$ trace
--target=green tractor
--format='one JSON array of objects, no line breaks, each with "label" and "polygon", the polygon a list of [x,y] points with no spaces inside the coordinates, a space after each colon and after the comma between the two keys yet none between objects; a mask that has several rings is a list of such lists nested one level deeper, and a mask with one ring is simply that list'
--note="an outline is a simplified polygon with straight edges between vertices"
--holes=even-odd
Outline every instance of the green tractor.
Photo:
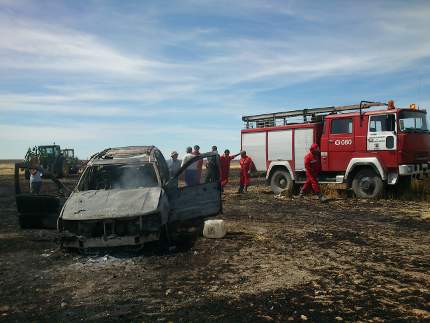
[{"label": "green tractor", "polygon": [[54,175],[55,177],[60,178],[64,176],[64,167],[65,159],[61,150],[60,145],[50,145],[36,146],[32,148],[29,148],[25,157],[25,163],[27,167],[25,173],[25,177],[28,179],[30,176],[29,172],[28,167],[30,167],[34,160],[38,160],[38,164],[46,171]]},{"label": "green tractor", "polygon": [[64,149],[63,148],[62,153],[64,157],[64,166],[63,170],[64,176],[73,175],[78,174],[80,167],[80,163],[77,157],[75,157],[74,153],[74,149],[68,149]]}]

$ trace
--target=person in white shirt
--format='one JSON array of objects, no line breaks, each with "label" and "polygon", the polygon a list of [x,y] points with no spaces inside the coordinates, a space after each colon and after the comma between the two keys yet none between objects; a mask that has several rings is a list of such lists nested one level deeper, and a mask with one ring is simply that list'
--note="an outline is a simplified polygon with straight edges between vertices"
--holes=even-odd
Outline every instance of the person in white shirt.
[{"label": "person in white shirt", "polygon": [[[186,186],[193,186],[197,184],[197,177],[198,173],[197,164],[198,163],[194,162],[185,169],[185,180]],[[192,152],[192,147],[187,147],[186,151],[186,155],[184,157],[182,161],[181,167],[182,167],[190,160],[195,157],[196,157]]]},{"label": "person in white shirt", "polygon": [[31,194],[39,194],[41,189],[42,183],[42,175],[43,177],[42,169],[39,167],[41,166],[32,166],[34,167],[30,168],[30,190]]},{"label": "person in white shirt", "polygon": [[[178,153],[175,151],[174,150],[171,154],[171,159],[168,160],[167,163],[169,170],[169,174],[170,178],[177,174],[181,167],[181,162],[182,161],[178,160]],[[178,186],[178,180],[176,177],[175,182],[176,186]]]}]

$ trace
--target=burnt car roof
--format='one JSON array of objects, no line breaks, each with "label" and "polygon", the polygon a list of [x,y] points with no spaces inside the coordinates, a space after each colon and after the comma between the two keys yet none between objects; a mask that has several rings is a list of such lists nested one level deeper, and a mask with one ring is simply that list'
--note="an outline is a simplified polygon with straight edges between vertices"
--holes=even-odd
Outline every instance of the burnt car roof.
[{"label": "burnt car roof", "polygon": [[106,164],[124,163],[128,163],[151,162],[156,161],[155,152],[160,150],[154,146],[128,146],[125,147],[108,148],[100,152],[95,154],[90,158],[89,165]]}]

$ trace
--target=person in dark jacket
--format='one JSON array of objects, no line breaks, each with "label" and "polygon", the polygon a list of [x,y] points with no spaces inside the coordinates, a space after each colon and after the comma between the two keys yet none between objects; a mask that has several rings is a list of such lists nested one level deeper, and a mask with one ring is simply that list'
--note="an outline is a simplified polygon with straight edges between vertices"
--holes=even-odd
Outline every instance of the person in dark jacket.
[{"label": "person in dark jacket", "polygon": [[311,189],[319,198],[321,202],[326,202],[327,198],[322,195],[318,182],[318,177],[321,171],[321,162],[319,146],[315,143],[311,145],[309,152],[306,155],[304,159],[305,168],[306,172],[306,181],[302,188],[300,192],[300,198]]},{"label": "person in dark jacket", "polygon": [[212,146],[212,152],[217,154],[217,156],[209,157],[208,156],[206,165],[207,171],[207,173],[205,177],[205,183],[215,182],[219,181],[220,177],[220,172],[219,165],[218,161],[219,157],[217,149],[217,146]]}]

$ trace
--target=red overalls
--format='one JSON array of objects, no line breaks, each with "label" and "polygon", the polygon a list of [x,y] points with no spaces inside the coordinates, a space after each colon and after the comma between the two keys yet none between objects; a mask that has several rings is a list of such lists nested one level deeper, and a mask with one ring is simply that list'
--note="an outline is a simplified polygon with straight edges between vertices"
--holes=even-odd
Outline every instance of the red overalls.
[{"label": "red overalls", "polygon": [[245,187],[249,186],[250,182],[249,172],[251,168],[252,163],[252,159],[250,157],[246,156],[240,159],[240,165],[241,169],[240,174],[240,185],[244,187]]},{"label": "red overalls", "polygon": [[321,163],[319,155],[312,153],[319,147],[313,144],[309,152],[305,157],[304,160],[306,172],[306,181],[301,191],[305,194],[311,188],[317,195],[321,192],[319,187],[317,178],[321,170]]},{"label": "red overalls", "polygon": [[232,156],[226,156],[224,155],[220,157],[220,161],[221,177],[221,187],[223,188],[227,185],[229,177],[229,173],[231,160],[232,160],[236,157]]}]

